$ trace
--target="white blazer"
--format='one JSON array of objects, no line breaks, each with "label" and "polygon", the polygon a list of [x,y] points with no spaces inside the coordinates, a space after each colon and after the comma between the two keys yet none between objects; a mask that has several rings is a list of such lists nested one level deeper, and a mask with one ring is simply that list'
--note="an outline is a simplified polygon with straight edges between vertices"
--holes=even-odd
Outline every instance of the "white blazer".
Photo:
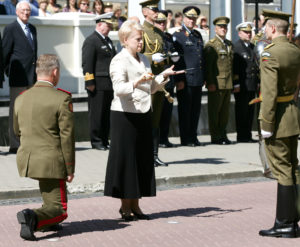
[{"label": "white blazer", "polygon": [[151,107],[151,94],[158,90],[160,87],[167,83],[169,79],[165,80],[161,74],[157,76],[152,80],[147,81],[139,84],[135,89],[132,85],[138,80],[144,72],[151,72],[151,67],[149,62],[146,56],[142,54],[138,53],[140,61],[139,63],[124,47],[112,60],[110,66],[110,76],[112,81],[114,93],[114,98],[111,105],[111,110],[115,111],[119,111],[135,113],[143,113],[148,112]]}]

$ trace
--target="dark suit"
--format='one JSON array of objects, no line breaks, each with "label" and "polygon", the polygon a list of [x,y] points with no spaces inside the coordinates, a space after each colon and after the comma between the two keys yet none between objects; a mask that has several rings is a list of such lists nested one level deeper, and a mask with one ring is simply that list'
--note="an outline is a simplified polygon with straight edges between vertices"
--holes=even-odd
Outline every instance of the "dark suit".
[{"label": "dark suit", "polygon": [[[168,138],[169,130],[172,114],[173,107],[173,103],[170,103],[166,97],[164,97],[164,99],[162,111],[160,119],[160,143],[164,143],[168,142]],[[170,54],[176,51],[173,43],[173,39],[172,35],[168,33],[164,33],[163,40],[163,44],[164,54]],[[168,77],[170,80],[165,86],[166,91],[170,93],[170,96],[174,98],[174,89],[175,85],[173,76]],[[170,58],[168,58],[169,61],[165,63],[165,68],[168,68],[172,62]]]},{"label": "dark suit", "polygon": [[3,34],[3,53],[5,69],[6,74],[9,78],[9,85],[12,87],[24,87],[33,84],[36,80],[36,76],[35,72],[37,55],[37,34],[36,29],[33,25],[29,24],[29,28],[31,32],[33,40],[34,47],[33,50],[23,30],[19,23],[16,21],[5,27]]},{"label": "dark suit", "polygon": [[257,91],[259,69],[256,60],[254,50],[254,45],[250,42],[248,48],[242,40],[238,40],[234,45],[234,61],[233,59],[234,86],[240,85],[240,92],[234,93],[235,101],[235,113],[237,136],[237,141],[246,142],[252,140],[251,132],[254,113],[254,105],[247,104],[255,97],[256,89]]},{"label": "dark suit", "polygon": [[198,31],[194,30],[190,32],[183,26],[181,29],[173,34],[175,48],[178,52],[178,53],[183,55],[175,66],[176,70],[188,69],[193,68],[192,70],[188,70],[186,73],[175,76],[175,82],[184,81],[185,85],[184,90],[177,91],[179,122],[181,145],[194,144],[197,142],[197,128],[201,109],[202,87],[204,83],[204,60],[203,49],[204,43],[201,35]]},{"label": "dark suit", "polygon": [[5,72],[9,78],[10,94],[9,131],[10,137],[10,150],[14,150],[18,148],[19,144],[19,141],[13,132],[13,119],[12,117],[13,113],[14,101],[18,94],[26,89],[36,81],[36,73],[35,73],[37,54],[37,34],[36,29],[33,25],[29,24],[28,26],[31,33],[32,39],[32,47],[22,28],[18,21],[14,21],[14,22],[6,26],[3,33],[3,56]]},{"label": "dark suit", "polygon": [[3,54],[2,43],[1,32],[0,34],[0,88],[4,87],[3,86],[4,76],[4,69],[3,58]]},{"label": "dark suit", "polygon": [[[88,96],[89,100],[88,104],[89,108],[90,134],[91,142],[92,146],[100,144],[105,146],[108,145],[108,139],[110,119],[110,108],[113,95],[112,83],[109,74],[109,68],[111,60],[115,55],[116,53],[115,49],[110,39],[107,42],[99,33],[95,31],[84,41],[82,49],[82,65],[86,86],[95,85],[95,90],[92,92],[88,91]],[[111,44],[112,48],[110,48],[109,43]]]}]

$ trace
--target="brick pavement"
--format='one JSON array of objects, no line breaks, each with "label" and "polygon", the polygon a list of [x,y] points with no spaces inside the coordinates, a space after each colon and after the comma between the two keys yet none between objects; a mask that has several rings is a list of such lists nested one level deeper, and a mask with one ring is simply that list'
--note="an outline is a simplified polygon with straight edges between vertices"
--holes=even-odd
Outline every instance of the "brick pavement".
[{"label": "brick pavement", "polygon": [[274,221],[276,185],[274,181],[218,186],[197,187],[163,191],[159,191],[156,198],[144,198],[140,201],[145,213],[149,213],[153,219],[149,221],[139,221],[128,223],[121,221],[118,214],[119,200],[106,197],[99,197],[69,200],[69,218],[63,223],[64,229],[57,234],[52,232],[44,233],[35,233],[38,238],[38,242],[26,242],[19,238],[19,226],[16,219],[16,212],[26,207],[37,207],[38,204],[7,206],[0,206],[0,246],[48,246],[70,246],[74,247],[79,246],[107,246],[111,247],[116,246],[175,247],[190,246],[251,247],[256,246],[263,247],[268,246],[272,247],[299,246],[299,239],[285,239],[263,238],[258,235],[259,229],[271,227]]}]

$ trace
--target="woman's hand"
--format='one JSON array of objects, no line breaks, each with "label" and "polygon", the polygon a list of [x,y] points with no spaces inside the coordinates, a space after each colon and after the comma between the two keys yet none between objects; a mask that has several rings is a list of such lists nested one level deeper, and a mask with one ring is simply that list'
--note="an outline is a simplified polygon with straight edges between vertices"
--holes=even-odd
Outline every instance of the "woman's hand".
[{"label": "woman's hand", "polygon": [[140,77],[134,84],[134,88],[136,88],[139,84],[144,82],[146,81],[153,80],[155,76],[153,76],[155,75],[149,72],[144,72]]},{"label": "woman's hand", "polygon": [[162,76],[163,75],[165,79],[171,75],[175,75],[185,73],[185,71],[183,70],[179,71],[175,71],[173,70],[174,66],[173,64],[170,68],[168,68],[162,72]]}]

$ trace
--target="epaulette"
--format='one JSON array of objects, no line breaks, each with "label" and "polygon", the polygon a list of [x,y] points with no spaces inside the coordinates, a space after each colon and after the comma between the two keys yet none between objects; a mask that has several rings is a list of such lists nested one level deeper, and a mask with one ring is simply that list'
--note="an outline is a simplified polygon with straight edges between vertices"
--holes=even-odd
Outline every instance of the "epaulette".
[{"label": "epaulette", "polygon": [[209,40],[209,42],[214,43],[217,39],[215,36],[214,38]]},{"label": "epaulette", "polygon": [[72,95],[72,93],[63,89],[59,88],[56,89],[63,92],[64,92],[70,95],[71,97]]},{"label": "epaulette", "polygon": [[198,39],[201,35],[201,33],[197,30],[193,29],[192,31],[193,35],[197,37]]},{"label": "epaulette", "polygon": [[264,48],[264,50],[268,49],[273,46],[274,46],[274,43],[272,43],[268,45]]}]

